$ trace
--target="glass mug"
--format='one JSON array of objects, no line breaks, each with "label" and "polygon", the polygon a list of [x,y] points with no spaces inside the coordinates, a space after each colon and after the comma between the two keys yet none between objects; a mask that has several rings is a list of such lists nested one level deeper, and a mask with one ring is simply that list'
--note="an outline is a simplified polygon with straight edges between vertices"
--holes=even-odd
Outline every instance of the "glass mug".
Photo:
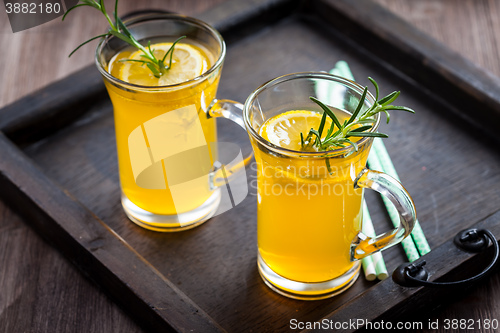
[{"label": "glass mug", "polygon": [[[259,133],[259,129],[267,119],[291,110],[321,110],[308,96],[323,99],[324,91],[318,87],[326,87],[330,93],[328,104],[352,113],[358,104],[364,88],[356,83],[330,74],[309,72],[285,75],[268,82],[260,87],[249,96],[244,107],[244,120],[254,152],[257,168],[257,213],[258,269],[265,283],[272,289],[283,295],[298,299],[321,299],[333,296],[345,290],[353,284],[359,275],[361,258],[398,243],[411,233],[416,217],[415,209],[412,200],[407,192],[398,181],[383,173],[367,169],[366,164],[373,138],[362,138],[357,142],[359,149],[356,153],[349,147],[326,152],[302,152],[285,149],[268,142]],[[370,188],[388,197],[396,207],[401,217],[401,224],[396,228],[373,239],[361,233],[363,188]],[[365,99],[363,108],[368,108],[375,102],[374,97],[368,93]],[[377,130],[381,118],[377,113],[376,122],[371,131]]]},{"label": "glass mug", "polygon": [[[207,114],[208,107],[218,108],[223,102],[215,99],[226,50],[224,41],[219,33],[207,24],[199,20],[179,15],[154,13],[138,15],[124,22],[137,40],[156,42],[171,42],[183,35],[187,36],[181,43],[190,43],[204,52],[209,69],[194,79],[182,83],[165,86],[143,86],[119,80],[114,72],[109,73],[109,64],[128,44],[115,37],[107,37],[98,45],[95,56],[96,64],[103,77],[109,95],[113,104],[122,206],[128,217],[137,224],[145,228],[158,231],[176,231],[189,229],[203,223],[215,214],[224,196],[222,184],[226,184],[221,177],[220,148],[217,144],[217,130],[215,120]],[[250,160],[251,156],[244,158],[240,155],[222,170],[229,174],[234,173]],[[231,112],[240,113],[233,116],[241,118],[241,109],[233,108]],[[239,196],[247,196],[245,191]]]}]

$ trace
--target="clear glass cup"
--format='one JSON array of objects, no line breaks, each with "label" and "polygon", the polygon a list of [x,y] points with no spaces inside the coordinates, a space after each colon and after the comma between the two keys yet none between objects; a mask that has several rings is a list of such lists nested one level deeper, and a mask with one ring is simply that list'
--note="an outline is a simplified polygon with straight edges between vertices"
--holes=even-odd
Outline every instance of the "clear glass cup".
[{"label": "clear glass cup", "polygon": [[[330,106],[352,113],[360,100],[364,88],[356,83],[343,78],[324,73],[296,73],[283,76],[266,83],[253,92],[247,99],[244,109],[244,120],[254,152],[257,168],[257,213],[258,269],[265,283],[280,294],[297,299],[320,299],[333,296],[345,290],[355,282],[360,270],[360,259],[373,253],[399,243],[412,232],[416,216],[414,205],[408,193],[398,181],[383,173],[367,169],[366,164],[373,138],[363,138],[357,142],[359,149],[356,153],[350,147],[324,152],[302,152],[285,149],[268,142],[258,132],[267,119],[291,110],[315,110],[323,112],[309,97],[324,98],[326,88]],[[370,188],[386,196],[394,203],[401,217],[401,224],[396,228],[373,239],[361,233],[363,192],[364,188]],[[371,94],[367,94],[362,107],[369,108],[375,101]],[[376,123],[371,130],[376,132],[380,118],[377,114]]]},{"label": "clear glass cup", "polygon": [[[222,37],[216,30],[200,20],[180,15],[155,13],[134,16],[124,22],[137,40],[143,43],[172,42],[180,36],[188,36],[181,42],[191,44],[203,50],[210,68],[194,79],[177,84],[165,86],[143,86],[123,81],[108,72],[110,61],[128,45],[117,37],[106,37],[97,47],[95,58],[97,67],[101,73],[113,105],[114,113],[120,182],[122,191],[122,205],[128,217],[137,224],[145,228],[158,231],[178,231],[195,227],[221,211],[219,206],[227,194],[219,178],[222,165],[220,155],[221,148],[217,141],[217,130],[215,121],[208,113],[209,106],[217,109],[220,105],[215,98],[226,50]],[[225,166],[238,169],[250,159],[240,155]],[[225,116],[241,120],[241,108],[232,107]],[[244,198],[247,192],[239,194]]]}]

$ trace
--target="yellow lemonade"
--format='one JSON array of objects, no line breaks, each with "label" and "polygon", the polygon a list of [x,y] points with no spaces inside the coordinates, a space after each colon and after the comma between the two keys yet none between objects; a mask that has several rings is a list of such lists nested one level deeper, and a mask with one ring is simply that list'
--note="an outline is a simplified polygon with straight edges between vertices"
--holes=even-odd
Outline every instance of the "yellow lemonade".
[{"label": "yellow lemonade", "polygon": [[[327,281],[339,277],[353,267],[350,254],[351,243],[361,229],[362,217],[362,189],[354,189],[353,183],[356,176],[365,167],[370,144],[359,145],[359,151],[346,156],[346,152],[332,153],[328,159],[329,169],[325,157],[287,156],[268,151],[265,147],[253,143],[258,169],[258,246],[260,255],[267,265],[276,273],[290,280],[310,283]],[[307,134],[311,128],[318,129],[321,119],[321,114],[307,110],[296,110],[283,113],[269,119],[260,127],[259,134],[274,145],[300,152],[301,146],[300,132]],[[333,109],[341,123],[351,115],[343,111]],[[323,135],[325,135],[330,125],[328,118]]]},{"label": "yellow lemonade", "polygon": [[[203,204],[214,192],[209,186],[208,175],[215,159],[210,143],[216,142],[216,128],[215,119],[207,119],[206,110],[215,97],[220,75],[220,68],[210,73],[208,79],[200,80],[193,80],[211,68],[217,59],[204,47],[190,43],[178,43],[175,47],[171,69],[158,80],[146,66],[138,62],[122,61],[126,59],[141,60],[141,51],[132,48],[128,48],[117,54],[109,63],[107,70],[112,76],[135,86],[125,89],[105,80],[106,86],[112,102],[114,111],[120,181],[124,195],[137,206],[153,214],[173,215],[189,211]],[[162,42],[150,45],[157,58],[161,59],[171,46],[172,42]]]}]

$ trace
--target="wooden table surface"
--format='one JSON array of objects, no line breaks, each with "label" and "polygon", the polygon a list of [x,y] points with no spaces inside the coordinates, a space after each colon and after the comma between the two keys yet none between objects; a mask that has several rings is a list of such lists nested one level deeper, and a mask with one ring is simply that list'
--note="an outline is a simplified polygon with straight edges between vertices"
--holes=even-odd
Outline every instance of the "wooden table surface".
[{"label": "wooden table surface", "polygon": [[[12,210],[0,201],[0,332],[143,332],[141,328],[94,284],[77,270],[74,266],[30,229]],[[103,31],[106,23],[89,8],[83,8],[73,13],[65,23],[58,19],[37,27],[13,34],[4,7],[0,6],[0,42],[2,53],[0,64],[0,108],[29,93],[93,62],[95,44],[85,47],[68,60],[67,55],[80,42]],[[422,0],[416,1],[394,0],[375,0],[492,74],[500,76],[500,0]],[[451,332],[442,325],[446,320],[475,319],[500,319],[500,273],[496,273],[487,280],[464,295],[458,295],[448,301],[437,313],[416,315],[414,319],[425,323],[438,320],[441,324],[438,330],[424,330],[424,332]],[[119,14],[138,9],[159,8],[195,16],[214,5],[233,0],[157,0],[145,2],[121,0]],[[494,332],[484,328],[483,332]]]}]

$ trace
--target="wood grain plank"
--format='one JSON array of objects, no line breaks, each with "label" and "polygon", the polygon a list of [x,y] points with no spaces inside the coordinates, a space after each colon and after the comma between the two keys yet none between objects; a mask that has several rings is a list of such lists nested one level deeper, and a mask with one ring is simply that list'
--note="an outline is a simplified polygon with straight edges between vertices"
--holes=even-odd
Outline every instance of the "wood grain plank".
[{"label": "wood grain plank", "polygon": [[2,202],[0,202],[0,258],[1,265],[0,284],[0,332],[123,332],[138,333],[143,331],[139,326],[93,283],[84,276],[57,251],[38,236],[30,226]]},{"label": "wood grain plank", "polygon": [[94,105],[109,99],[100,74],[92,65],[36,91],[13,103],[1,109],[0,114],[0,130],[12,140],[19,144],[40,139],[58,129],[68,125],[90,109]]},{"label": "wood grain plank", "polygon": [[414,1],[392,0],[374,0],[386,8],[453,50],[495,75],[500,77],[500,0],[466,0],[458,2],[453,0],[424,0]]}]

